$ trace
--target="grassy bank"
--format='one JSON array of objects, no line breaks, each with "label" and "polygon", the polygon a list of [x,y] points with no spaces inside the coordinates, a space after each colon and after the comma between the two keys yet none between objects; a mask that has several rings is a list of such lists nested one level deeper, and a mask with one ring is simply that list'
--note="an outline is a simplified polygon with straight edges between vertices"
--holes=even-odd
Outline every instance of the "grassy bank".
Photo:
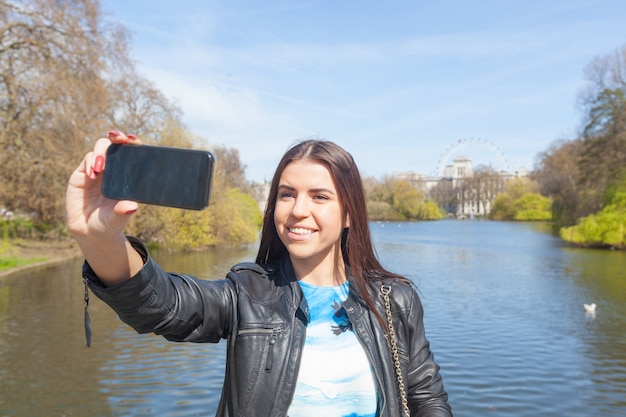
[{"label": "grassy bank", "polygon": [[0,256],[0,272],[2,272],[28,265],[34,264],[47,261],[47,258],[42,257],[28,258],[21,258],[13,256],[6,257]]},{"label": "grassy bank", "polygon": [[71,240],[40,241],[36,240],[18,239],[4,239],[0,244],[0,276],[4,276],[25,268],[56,262],[75,257],[80,256],[80,252],[76,244]]}]

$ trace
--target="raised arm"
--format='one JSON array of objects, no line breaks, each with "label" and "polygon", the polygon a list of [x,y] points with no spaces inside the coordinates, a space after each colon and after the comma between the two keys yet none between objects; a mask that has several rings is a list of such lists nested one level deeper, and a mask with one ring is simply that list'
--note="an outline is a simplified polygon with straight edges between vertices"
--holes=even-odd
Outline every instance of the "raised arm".
[{"label": "raised arm", "polygon": [[107,199],[101,195],[102,174],[106,165],[106,151],[111,143],[123,143],[140,145],[141,141],[132,135],[127,136],[117,131],[110,131],[107,138],[99,139],[91,152],[87,153],[81,162],[71,175],[67,186],[66,199],[67,223],[70,231],[79,245],[88,263],[104,284],[110,286],[126,281],[136,274],[143,266],[142,258],[127,240],[123,232],[130,217],[138,208],[138,203],[131,201],[118,201]]}]

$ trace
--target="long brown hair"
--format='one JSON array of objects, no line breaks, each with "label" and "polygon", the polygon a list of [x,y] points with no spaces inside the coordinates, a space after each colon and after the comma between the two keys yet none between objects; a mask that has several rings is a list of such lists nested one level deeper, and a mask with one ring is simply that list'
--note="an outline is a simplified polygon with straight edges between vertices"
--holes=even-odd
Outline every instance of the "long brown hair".
[{"label": "long brown hair", "polygon": [[324,140],[306,140],[295,145],[284,154],[276,169],[270,187],[267,205],[264,216],[259,249],[256,260],[260,265],[277,261],[287,254],[287,250],[279,238],[274,220],[274,212],[280,178],[285,168],[293,161],[302,160],[312,161],[325,166],[329,171],[337,189],[339,200],[350,221],[350,227],[343,230],[341,246],[343,261],[350,269],[356,291],[378,318],[385,329],[387,327],[376,309],[367,285],[367,280],[380,280],[384,278],[393,278],[407,282],[406,278],[388,271],[381,265],[374,251],[369,228],[365,195],[360,174],[351,154],[333,142]]}]

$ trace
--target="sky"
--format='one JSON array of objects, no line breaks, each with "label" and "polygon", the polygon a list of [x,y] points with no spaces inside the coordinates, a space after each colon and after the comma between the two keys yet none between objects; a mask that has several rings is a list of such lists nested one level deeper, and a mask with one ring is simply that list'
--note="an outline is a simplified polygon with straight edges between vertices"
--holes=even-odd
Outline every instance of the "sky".
[{"label": "sky", "polygon": [[409,171],[435,176],[456,156],[469,156],[477,164],[513,171],[533,168],[538,156],[556,141],[575,138],[584,120],[578,97],[586,83],[584,70],[594,58],[610,54],[626,45],[626,0],[476,0],[472,1],[260,0],[100,0],[107,18],[123,24],[131,33],[131,53],[140,74],[151,81],[165,96],[180,105],[186,127],[212,144],[237,148],[248,178],[255,181],[270,180],[283,152],[298,141],[311,138],[330,139],[351,152],[363,176],[381,177]]}]

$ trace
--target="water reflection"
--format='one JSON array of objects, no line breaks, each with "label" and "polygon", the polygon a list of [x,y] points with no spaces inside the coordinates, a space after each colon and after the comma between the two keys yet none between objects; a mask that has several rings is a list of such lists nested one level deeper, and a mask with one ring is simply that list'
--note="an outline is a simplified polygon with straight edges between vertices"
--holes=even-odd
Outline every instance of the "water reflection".
[{"label": "water reflection", "polygon": [[220,396],[223,379],[225,349],[223,344],[207,344],[197,345],[170,343],[156,336],[147,336],[137,337],[124,328],[120,328],[115,336],[114,353],[102,366],[103,378],[100,382],[102,395],[107,397],[116,415],[165,415],[169,416],[186,415],[213,415]]},{"label": "water reflection", "polygon": [[579,300],[587,303],[592,302],[598,305],[594,314],[585,314],[584,319],[580,319],[580,331],[584,346],[585,356],[588,360],[589,373],[596,391],[592,401],[595,407],[601,410],[609,410],[614,406],[626,409],[626,338],[626,320],[624,319],[626,302],[626,283],[624,279],[624,273],[626,265],[626,257],[624,252],[612,251],[578,251],[573,248],[565,251],[568,255],[570,276],[578,287],[582,289]]},{"label": "water reflection", "polygon": [[[88,351],[82,348],[84,344],[81,309],[82,303],[80,275],[75,271],[80,271],[80,264],[74,262],[0,280],[1,305],[0,326],[0,411],[2,415],[17,416],[74,415],[110,415],[108,399],[93,388],[98,387],[103,354],[111,348],[103,345]],[[111,322],[103,321],[99,326],[100,337],[107,340]]]}]

